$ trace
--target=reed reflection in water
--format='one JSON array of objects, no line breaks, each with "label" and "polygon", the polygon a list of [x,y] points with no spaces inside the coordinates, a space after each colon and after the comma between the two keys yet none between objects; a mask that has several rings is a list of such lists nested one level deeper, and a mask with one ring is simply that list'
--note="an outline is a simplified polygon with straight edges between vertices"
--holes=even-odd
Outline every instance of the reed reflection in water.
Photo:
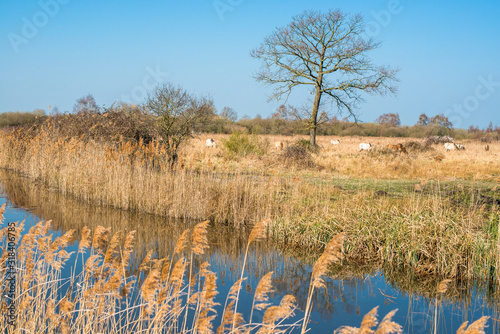
[{"label": "reed reflection in water", "polygon": [[[379,304],[379,314],[385,314],[396,308],[400,309],[393,320],[404,326],[406,333],[426,333],[434,328],[436,309],[438,315],[437,324],[439,333],[454,333],[463,321],[474,321],[484,314],[498,320],[498,290],[495,286],[468,282],[455,283],[441,296],[435,291],[440,279],[429,277],[415,277],[407,273],[386,268],[383,275],[374,267],[344,266],[335,269],[331,279],[326,280],[327,290],[317,290],[314,296],[314,307],[310,327],[313,332],[330,332],[342,325],[360,326],[362,317]],[[88,205],[48,189],[14,173],[0,170],[0,189],[3,196],[14,206],[24,209],[42,220],[52,220],[53,230],[62,233],[75,228],[79,241],[82,228],[86,226],[93,230],[99,225],[111,228],[111,234],[117,231],[128,232],[136,229],[136,241],[129,273],[135,272],[149,250],[153,250],[159,258],[171,255],[176,242],[184,230],[194,226],[199,221],[184,221],[114,209]],[[292,253],[288,250],[280,250],[269,240],[252,245],[245,271],[248,278],[241,295],[239,311],[246,315],[250,311],[254,289],[261,278],[270,271],[274,271],[273,280],[275,291],[271,300],[276,304],[285,294],[294,294],[302,311],[305,307],[310,276],[315,255]],[[205,255],[218,279],[219,303],[223,304],[228,291],[239,277],[243,260],[243,254],[250,231],[244,228],[236,229],[230,226],[211,225],[208,234],[210,248]],[[500,333],[497,321],[491,320],[487,329],[487,333]],[[304,314],[298,312],[296,321]],[[263,316],[256,313],[256,317]]]}]

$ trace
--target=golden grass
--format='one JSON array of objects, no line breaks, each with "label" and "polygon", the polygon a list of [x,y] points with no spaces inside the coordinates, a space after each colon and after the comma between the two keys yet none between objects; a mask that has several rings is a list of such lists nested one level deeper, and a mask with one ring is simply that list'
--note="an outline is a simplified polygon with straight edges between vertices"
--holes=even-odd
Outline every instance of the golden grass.
[{"label": "golden grass", "polygon": [[[346,237],[344,254],[347,261],[381,263],[410,267],[420,274],[437,274],[451,277],[488,278],[492,275],[490,268],[499,268],[500,254],[494,224],[500,214],[497,205],[481,203],[481,192],[488,190],[490,199],[497,200],[495,185],[500,174],[499,152],[500,144],[492,143],[488,152],[484,151],[479,142],[465,141],[466,151],[446,152],[440,145],[430,152],[401,154],[397,152],[357,152],[359,142],[370,142],[378,147],[416,139],[345,137],[340,145],[329,145],[330,137],[319,137],[318,142],[323,148],[312,156],[318,168],[301,170],[295,167],[285,168],[276,163],[280,151],[270,148],[264,156],[251,155],[228,160],[221,145],[214,149],[207,149],[204,142],[209,135],[193,139],[183,147],[180,156],[183,162],[172,171],[165,157],[165,149],[158,141],[147,144],[126,142],[99,143],[86,139],[58,137],[47,128],[32,138],[19,131],[0,133],[0,167],[12,169],[63,193],[90,203],[178,218],[207,219],[216,222],[230,222],[236,225],[252,224],[267,216],[273,218],[270,235],[289,248],[318,249],[334,235],[344,231]],[[267,136],[261,140],[271,143],[282,139],[285,149],[297,138]],[[102,251],[109,241],[109,232],[99,231],[107,236],[95,248]],[[189,241],[185,236],[180,238],[178,253],[187,247]],[[229,136],[210,135],[220,142]],[[445,156],[440,163],[433,159],[438,155]]]},{"label": "golden grass", "polygon": [[[192,284],[192,278],[184,279],[188,264],[183,253],[168,275],[164,275],[167,259],[154,259],[149,252],[143,263],[147,263],[144,281],[136,281],[134,275],[128,276],[121,266],[127,266],[135,232],[129,232],[124,238],[116,232],[109,240],[106,228],[95,228],[92,245],[87,244],[92,232],[85,228],[80,243],[86,242],[89,252],[82,253],[83,247],[79,247],[79,253],[88,257],[82,271],[67,277],[62,276],[62,266],[67,265],[68,255],[66,249],[74,234],[72,230],[57,238],[48,234],[48,223],[40,222],[21,237],[23,225],[16,222],[18,257],[16,268],[16,302],[17,310],[15,326],[29,332],[66,333],[82,332],[119,333],[141,332],[150,333],[183,333],[189,330],[194,333],[213,333],[215,316],[220,311],[213,299],[217,294],[215,274],[210,271],[207,263],[202,264],[198,273],[192,275],[200,284]],[[297,310],[297,302],[292,295],[285,295],[278,306],[269,305],[266,295],[273,290],[270,273],[263,277],[258,285],[255,300],[260,303],[251,307],[265,310],[262,323],[255,323],[236,312],[237,296],[244,278],[237,281],[229,292],[221,323],[218,327],[217,333],[245,333],[251,330],[260,333],[280,333],[293,324],[284,322]],[[402,328],[391,320],[395,310],[386,315],[377,328],[376,308],[364,317],[359,331],[351,327],[340,328],[336,333],[400,333]],[[332,262],[341,258],[343,235],[339,235],[327,244],[324,252]],[[467,322],[459,329],[459,333],[482,333],[488,318],[484,317],[467,327]],[[6,266],[7,241],[6,227],[0,230],[2,256],[1,265]],[[202,245],[207,223],[203,222],[196,226],[190,236],[193,241],[201,237]],[[12,329],[4,316],[0,322],[0,329],[5,333]],[[193,309],[194,314],[187,323],[187,312],[182,311]],[[189,286],[194,290],[191,297],[185,293]],[[34,273],[26,269],[30,262]],[[323,266],[324,262],[320,257],[317,264]],[[303,329],[303,333],[308,323],[307,316]],[[321,270],[315,273],[323,275],[325,271]],[[0,208],[0,213],[4,212],[5,205]],[[64,287],[68,287],[68,283],[71,288],[65,292]],[[1,307],[7,307],[5,299]],[[27,245],[34,247],[27,251]]]}]

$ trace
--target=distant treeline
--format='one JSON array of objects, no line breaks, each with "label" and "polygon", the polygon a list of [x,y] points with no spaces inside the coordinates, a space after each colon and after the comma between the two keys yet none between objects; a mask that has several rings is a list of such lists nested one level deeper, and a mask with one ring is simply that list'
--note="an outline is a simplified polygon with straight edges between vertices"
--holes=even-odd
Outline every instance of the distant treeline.
[{"label": "distant treeline", "polygon": [[45,119],[45,110],[37,109],[31,112],[22,112],[18,111],[14,112],[8,112],[0,113],[0,128],[12,126],[29,125],[33,124],[38,121]]},{"label": "distant treeline", "polygon": [[[450,136],[457,139],[475,139],[500,140],[500,126],[493,127],[492,123],[485,129],[471,126],[467,129],[455,129],[445,116],[439,115],[429,118],[424,114],[420,115],[419,121],[413,126],[400,125],[399,114],[383,114],[373,123],[351,122],[346,119],[340,120],[336,118],[325,119],[319,124],[318,135],[335,136],[365,136],[388,137],[406,137],[423,138],[431,136]],[[103,109],[99,108],[71,113],[58,114],[52,117],[58,118],[61,123],[68,125],[62,127],[67,131],[76,131],[80,136],[88,130],[93,134],[98,128],[101,136],[105,131],[109,137],[112,133],[119,135],[123,133],[127,137],[136,139],[143,137],[150,138],[157,135],[158,130],[155,126],[154,117],[149,115],[139,106],[121,104],[111,109]],[[213,133],[230,134],[238,131],[253,134],[286,135],[309,135],[306,121],[282,117],[277,113],[268,118],[256,117],[252,119],[247,117],[236,121],[235,112],[231,109],[226,107],[219,114],[214,114],[210,121],[204,124],[195,125],[193,131],[197,133]],[[26,125],[30,126],[43,121],[48,118],[44,110],[37,109],[32,112],[6,112],[0,114],[0,127],[6,127]],[[88,117],[92,115],[107,115],[107,118],[97,117]],[[95,127],[102,121],[108,125]]]},{"label": "distant treeline", "polygon": [[[471,127],[468,129],[457,129],[438,124],[416,125],[411,126],[374,123],[358,123],[345,120],[332,120],[321,124],[318,126],[318,135],[334,136],[364,136],[387,137],[406,137],[423,138],[431,136],[450,136],[457,139],[478,139],[486,137],[492,139],[500,140],[500,126],[493,127],[491,126],[486,129],[480,129],[477,127]],[[303,122],[287,120],[254,118],[255,119],[245,119],[239,120],[236,124],[246,129],[253,134],[294,135],[308,135],[309,132]]]}]

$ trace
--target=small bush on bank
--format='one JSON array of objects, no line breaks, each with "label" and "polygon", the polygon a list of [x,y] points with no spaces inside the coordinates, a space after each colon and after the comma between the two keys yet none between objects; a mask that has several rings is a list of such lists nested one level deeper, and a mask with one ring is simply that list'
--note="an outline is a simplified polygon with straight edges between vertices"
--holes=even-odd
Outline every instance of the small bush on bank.
[{"label": "small bush on bank", "polygon": [[255,135],[250,135],[244,132],[236,131],[230,136],[228,140],[223,141],[224,148],[228,156],[246,156],[252,154],[261,155],[265,153],[264,145],[260,143]]}]

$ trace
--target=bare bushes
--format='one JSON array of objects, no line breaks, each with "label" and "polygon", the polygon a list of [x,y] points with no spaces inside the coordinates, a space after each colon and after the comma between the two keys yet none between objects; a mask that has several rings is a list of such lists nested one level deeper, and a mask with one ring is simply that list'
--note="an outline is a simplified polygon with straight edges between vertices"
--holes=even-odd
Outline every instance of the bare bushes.
[{"label": "bare bushes", "polygon": [[84,112],[76,114],[61,114],[49,117],[45,121],[28,128],[21,129],[25,135],[32,138],[43,132],[51,133],[54,137],[63,138],[88,139],[99,142],[118,142],[119,137],[125,141],[132,141],[137,142],[142,139],[147,144],[159,135],[158,130],[154,123],[154,119],[148,115],[141,107],[126,105],[124,104],[117,107],[112,107],[102,112],[98,112],[92,113]]},{"label": "bare bushes", "polygon": [[433,150],[432,146],[430,145],[423,144],[419,142],[415,141],[408,141],[403,144],[404,148],[409,152],[413,152],[417,153],[421,152],[425,152]]},{"label": "bare bushes", "polygon": [[278,163],[287,167],[308,168],[318,168],[318,165],[314,162],[311,154],[305,146],[306,145],[302,145],[300,141],[288,146],[276,156],[276,160]]}]

